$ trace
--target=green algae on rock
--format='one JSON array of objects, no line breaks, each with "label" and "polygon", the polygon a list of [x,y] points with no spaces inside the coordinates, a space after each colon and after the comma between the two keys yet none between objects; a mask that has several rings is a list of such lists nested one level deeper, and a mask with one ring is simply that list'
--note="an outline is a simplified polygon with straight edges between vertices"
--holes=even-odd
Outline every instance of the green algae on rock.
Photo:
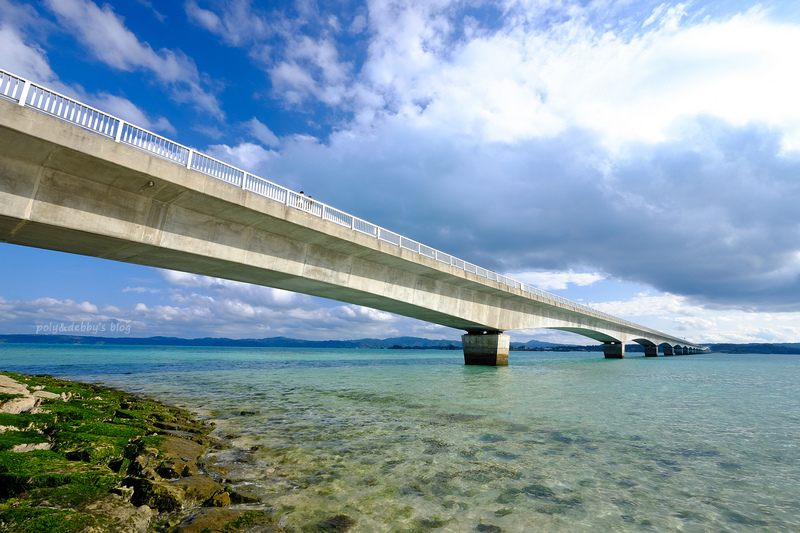
[{"label": "green algae on rock", "polygon": [[45,375],[29,376],[0,371],[0,530],[20,533],[57,531],[61,533],[114,531],[136,533],[152,531],[194,531],[201,523],[206,530],[236,533],[260,524],[263,531],[280,531],[266,511],[228,509],[231,501],[237,501],[236,492],[201,471],[203,458],[212,443],[208,436],[214,426],[196,420],[187,412],[105,387],[59,380]]}]

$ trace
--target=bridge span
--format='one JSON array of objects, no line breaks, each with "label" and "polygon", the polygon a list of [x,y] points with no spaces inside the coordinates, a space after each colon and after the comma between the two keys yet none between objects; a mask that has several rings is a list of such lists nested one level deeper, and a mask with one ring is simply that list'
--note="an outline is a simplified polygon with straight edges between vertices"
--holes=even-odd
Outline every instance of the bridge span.
[{"label": "bridge span", "polygon": [[466,364],[501,365],[508,364],[509,330],[543,328],[573,332],[603,342],[605,358],[624,358],[626,342],[642,344],[646,356],[696,353],[706,348],[545,292],[434,249],[238,169],[11,74],[0,70],[0,241],[223,278],[318,296],[395,313],[466,331],[462,336]]}]

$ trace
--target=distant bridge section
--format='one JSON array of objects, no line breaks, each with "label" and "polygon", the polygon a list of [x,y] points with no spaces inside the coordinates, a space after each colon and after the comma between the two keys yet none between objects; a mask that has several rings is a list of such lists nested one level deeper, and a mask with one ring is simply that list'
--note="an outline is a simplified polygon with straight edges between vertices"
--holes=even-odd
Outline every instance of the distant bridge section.
[{"label": "distant bridge section", "polygon": [[206,275],[288,290],[374,308],[462,330],[466,364],[504,365],[508,362],[509,330],[543,328],[569,331],[603,342],[606,358],[624,358],[624,345],[629,342],[643,344],[646,356],[684,354],[705,351],[702,346],[613,316],[532,287],[434,249],[241,170],[11,74],[0,70],[0,241]]}]

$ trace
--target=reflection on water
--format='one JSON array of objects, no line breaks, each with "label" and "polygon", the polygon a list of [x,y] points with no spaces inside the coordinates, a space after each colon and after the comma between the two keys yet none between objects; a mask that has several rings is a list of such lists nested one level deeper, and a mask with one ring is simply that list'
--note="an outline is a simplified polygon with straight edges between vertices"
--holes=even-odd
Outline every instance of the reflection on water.
[{"label": "reflection on water", "polygon": [[714,355],[606,360],[594,353],[513,353],[509,368],[466,367],[453,352],[174,348],[0,347],[1,367],[14,371],[56,374],[142,392],[189,408],[216,421],[218,436],[234,436],[235,447],[210,457],[282,517],[282,524],[302,530],[340,513],[356,521],[351,531],[528,531],[650,530],[733,531],[800,529],[800,501],[797,423],[800,418],[800,400],[794,390],[800,371],[800,364],[789,356],[732,356]]}]

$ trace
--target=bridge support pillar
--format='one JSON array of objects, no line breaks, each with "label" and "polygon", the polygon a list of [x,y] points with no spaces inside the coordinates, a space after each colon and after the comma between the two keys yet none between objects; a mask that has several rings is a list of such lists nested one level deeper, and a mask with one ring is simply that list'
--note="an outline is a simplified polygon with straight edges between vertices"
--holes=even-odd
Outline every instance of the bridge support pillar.
[{"label": "bridge support pillar", "polygon": [[662,347],[664,356],[671,356],[675,355],[674,348],[671,346],[664,346]]},{"label": "bridge support pillar", "polygon": [[508,366],[508,359],[510,343],[510,336],[500,332],[490,332],[486,333],[470,333],[462,335],[462,339],[465,363],[467,365],[504,366]]},{"label": "bridge support pillar", "polygon": [[620,359],[624,358],[625,354],[625,349],[624,344],[620,343],[604,343],[603,350],[605,358],[616,358]]},{"label": "bridge support pillar", "polygon": [[644,352],[646,357],[657,357],[658,355],[658,347],[656,346],[643,346]]}]

